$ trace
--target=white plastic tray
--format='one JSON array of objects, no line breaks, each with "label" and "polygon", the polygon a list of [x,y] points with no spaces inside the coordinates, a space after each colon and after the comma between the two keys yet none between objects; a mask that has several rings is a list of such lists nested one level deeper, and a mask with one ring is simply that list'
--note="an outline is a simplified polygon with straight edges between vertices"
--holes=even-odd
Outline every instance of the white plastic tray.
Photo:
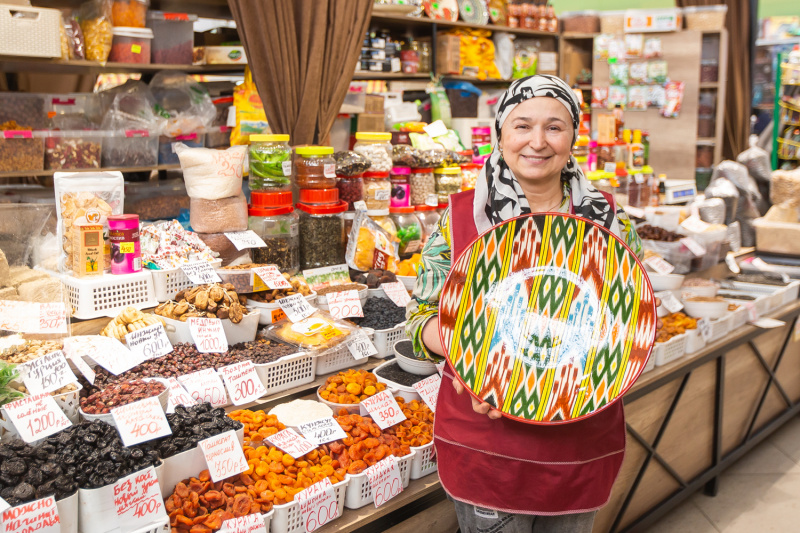
[{"label": "white plastic tray", "polygon": [[[222,319],[223,328],[228,344],[231,345],[255,340],[261,311],[256,308],[244,316],[241,322],[234,324],[228,319]],[[182,322],[182,321],[161,316],[167,324],[165,330],[170,341],[173,345],[177,343],[194,343],[190,330],[188,322]]]},{"label": "white plastic tray", "polygon": [[[185,274],[181,268],[177,267],[172,269],[152,270],[147,269],[152,275],[155,294],[156,299],[160,302],[164,302],[169,300],[173,300],[178,292],[196,286]],[[221,259],[209,262],[213,268],[219,267],[222,263]]]},{"label": "white plastic tray", "polygon": [[[271,533],[304,533],[305,529],[300,511],[299,505],[297,501],[286,504],[273,506],[273,512],[271,529]],[[338,504],[338,517],[342,516],[345,500],[346,489],[350,480],[346,478],[345,480],[333,485]]]},{"label": "white plastic tray", "polygon": [[107,316],[114,317],[124,308],[130,306],[140,310],[157,305],[153,283],[153,278],[150,272],[144,270],[140,273],[120,275],[105,274],[97,277],[77,278],[70,275],[62,275],[60,278],[65,288],[70,303],[74,309],[73,317],[81,319],[89,319]]},{"label": "white plastic tray", "polygon": [[[360,366],[367,362],[367,359],[357,360],[353,357],[347,346],[348,342],[344,342],[326,351],[321,355],[317,357],[316,375],[322,375],[329,374],[343,369]],[[362,328],[362,330],[372,341],[374,337],[374,331],[370,328]]]},{"label": "white plastic tray", "polygon": [[[264,303],[248,298],[247,302],[247,306],[254,309],[259,309],[261,313],[259,320],[259,324],[264,325],[268,325],[274,323],[272,312],[281,309],[280,305],[276,303]],[[312,294],[305,297],[305,298],[310,304],[314,305],[317,295],[313,291]]]},{"label": "white plastic tray", "polygon": [[267,395],[279,392],[314,381],[316,374],[317,359],[308,353],[301,352],[285,356],[274,362],[254,365],[259,378],[267,391]]},{"label": "white plastic tray", "polygon": [[410,480],[415,480],[428,475],[438,470],[438,464],[435,458],[434,442],[433,441],[420,447],[411,447],[415,454],[411,464]]},{"label": "white plastic tray", "polygon": [[413,400],[422,401],[421,397],[414,387],[405,386],[383,378],[378,374],[378,370],[395,362],[395,359],[391,359],[380,365],[371,371],[375,374],[378,381],[379,382],[387,384],[387,388],[394,389],[396,395],[403,397],[406,402],[415,401]]},{"label": "white plastic tray", "polygon": [[406,322],[404,321],[393,328],[382,330],[375,330],[373,341],[378,352],[374,357],[382,359],[386,358],[394,354],[393,349],[396,342],[400,340],[408,338],[405,331]]},{"label": "white plastic tray", "polygon": [[[357,509],[369,504],[373,504],[372,490],[367,475],[364,473],[354,475],[347,474],[348,483],[344,505],[349,509]],[[403,488],[407,487],[410,481],[411,464],[416,454],[412,448],[411,453],[401,458],[397,458],[397,465],[399,470]]]},{"label": "white plastic tray", "polygon": [[655,366],[662,366],[680,358],[686,353],[686,346],[688,339],[687,334],[680,334],[663,343],[656,343],[651,356],[655,361]]}]

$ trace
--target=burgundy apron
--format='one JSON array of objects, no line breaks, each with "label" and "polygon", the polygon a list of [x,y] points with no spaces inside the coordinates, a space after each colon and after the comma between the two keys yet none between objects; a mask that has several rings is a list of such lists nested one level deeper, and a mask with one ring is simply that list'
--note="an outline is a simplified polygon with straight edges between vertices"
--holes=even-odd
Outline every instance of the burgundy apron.
[{"label": "burgundy apron", "polygon": [[[434,433],[439,475],[444,488],[455,499],[481,507],[517,514],[556,515],[592,511],[606,504],[623,460],[626,435],[622,401],[618,401],[595,415],[572,423],[548,426],[527,424],[506,418],[494,420],[474,412],[469,393],[456,394],[451,382],[455,373],[448,361],[437,403]],[[452,262],[479,235],[473,217],[473,190],[451,196]]]}]

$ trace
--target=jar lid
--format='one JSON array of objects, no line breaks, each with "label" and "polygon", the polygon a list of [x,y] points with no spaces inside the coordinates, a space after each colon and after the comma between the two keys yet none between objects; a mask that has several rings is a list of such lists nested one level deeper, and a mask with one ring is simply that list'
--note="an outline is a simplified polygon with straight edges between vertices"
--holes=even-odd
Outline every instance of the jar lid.
[{"label": "jar lid", "polygon": [[390,212],[390,208],[385,208],[383,209],[379,209],[367,210],[367,215],[372,217],[375,216],[388,216]]},{"label": "jar lid", "polygon": [[271,208],[266,208],[254,206],[250,206],[248,209],[248,216],[260,216],[262,217],[283,215],[292,213],[294,211],[294,207],[291,205],[285,207]]},{"label": "jar lid", "polygon": [[343,201],[332,205],[310,205],[302,203],[297,203],[295,207],[305,212],[311,214],[332,214],[343,213],[347,210],[348,204]]},{"label": "jar lid", "polygon": [[475,163],[466,163],[459,166],[461,167],[459,168],[466,169],[464,168],[469,169],[480,168],[483,166]]},{"label": "jar lid", "polygon": [[139,220],[139,214],[120,214],[118,215],[108,215],[107,220],[119,221],[134,220]]},{"label": "jar lid", "polygon": [[411,170],[409,167],[403,167],[399,166],[397,167],[393,167],[391,171],[391,174],[396,175],[409,175]]},{"label": "jar lid", "polygon": [[411,171],[413,173],[431,173],[435,170],[432,168],[424,167],[421,167],[417,168],[412,168]]},{"label": "jar lid", "polygon": [[293,200],[291,191],[251,191],[251,208],[277,208],[292,207]]},{"label": "jar lid", "polygon": [[391,133],[385,132],[357,132],[354,137],[358,140],[373,141],[391,141]]},{"label": "jar lid", "polygon": [[389,172],[375,171],[368,171],[363,174],[363,178],[368,179],[389,179]]},{"label": "jar lid", "polygon": [[462,171],[460,167],[441,167],[435,169],[435,173],[442,174],[450,175],[451,174],[458,174]]},{"label": "jar lid", "polygon": [[339,202],[339,192],[338,188],[331,188],[327,189],[299,189],[299,199],[301,203],[316,204],[335,204]]},{"label": "jar lid", "polygon": [[290,140],[290,136],[287,134],[254,134],[249,136],[249,142],[287,142]]},{"label": "jar lid", "polygon": [[130,27],[117,26],[113,28],[112,34],[115,36],[144,39],[153,39],[154,35],[152,29],[148,28]]},{"label": "jar lid", "polygon": [[334,148],[329,146],[307,146],[303,147],[295,148],[295,152],[299,155],[306,157],[307,156],[312,156],[329,155],[334,153]]},{"label": "jar lid", "polygon": [[408,206],[404,206],[396,207],[398,206],[394,207],[390,207],[389,212],[393,214],[409,213],[413,213],[414,211],[414,207]]},{"label": "jar lid", "polygon": [[414,206],[415,211],[429,211],[436,210],[437,206],[421,205]]},{"label": "jar lid", "polygon": [[447,208],[449,207],[449,203],[439,203],[438,205],[438,209],[442,209]]}]

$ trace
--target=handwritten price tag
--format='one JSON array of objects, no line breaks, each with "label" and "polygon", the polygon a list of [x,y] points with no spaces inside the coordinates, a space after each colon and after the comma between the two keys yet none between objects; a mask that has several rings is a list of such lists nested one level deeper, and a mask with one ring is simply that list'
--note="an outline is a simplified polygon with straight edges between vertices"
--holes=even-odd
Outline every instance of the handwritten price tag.
[{"label": "handwritten price tag", "polygon": [[706,254],[706,249],[699,243],[695,240],[689,237],[679,239],[679,242],[688,248],[691,253],[696,257],[700,257]]},{"label": "handwritten price tag", "polygon": [[301,436],[291,428],[287,428],[267,438],[271,443],[296,459],[312,451],[316,446]]},{"label": "handwritten price tag", "polygon": [[66,338],[64,342],[64,350],[72,359],[74,355],[81,356],[88,356],[99,365],[115,375],[121,374],[143,362],[118,340],[113,338],[97,335],[90,335]]},{"label": "handwritten price tag", "polygon": [[57,506],[53,495],[45,498],[3,510],[2,515],[3,533],[29,533],[34,531],[38,533],[60,533],[61,527]]},{"label": "handwritten price tag", "polygon": [[363,359],[377,354],[378,352],[376,348],[370,339],[362,330],[350,336],[352,337],[347,346],[351,354],[357,360]]},{"label": "handwritten price tag", "polygon": [[349,290],[326,294],[329,306],[331,315],[337,318],[360,317],[364,316],[360,299],[357,290]]},{"label": "handwritten price tag", "polygon": [[170,377],[168,380],[170,385],[169,390],[169,397],[167,410],[167,414],[174,413],[175,407],[179,405],[188,406],[196,405],[197,403],[191,396],[188,391],[184,388],[176,378]]},{"label": "handwritten price tag", "polygon": [[391,455],[370,467],[364,471],[368,478],[372,491],[375,508],[379,507],[402,492],[403,488],[399,470],[394,456]]},{"label": "handwritten price tag", "polygon": [[301,515],[306,533],[311,533],[339,516],[339,508],[338,503],[333,486],[328,478],[324,478],[323,480],[312,485],[297,494],[295,498],[299,503]]},{"label": "handwritten price tag", "polygon": [[42,393],[17,400],[5,405],[6,412],[23,440],[28,443],[44,438],[72,425],[70,421],[49,393]]},{"label": "handwritten price tag", "polygon": [[360,408],[362,415],[369,414],[381,429],[385,429],[405,420],[406,418],[396,401],[389,391],[384,390],[364,400],[360,404]]},{"label": "handwritten price tag", "polygon": [[246,230],[248,231],[232,232],[223,233],[231,242],[235,246],[238,251],[248,248],[258,248],[265,247],[266,243],[252,230]]},{"label": "handwritten price tag", "polygon": [[425,404],[429,406],[431,410],[435,412],[438,395],[442,380],[438,374],[434,374],[414,384],[413,387],[420,395]]},{"label": "handwritten price tag", "polygon": [[200,402],[210,403],[215,407],[220,407],[225,406],[228,402],[223,383],[218,373],[212,369],[205,369],[194,373],[178,377],[178,381],[184,386],[194,400]]},{"label": "handwritten price tag", "polygon": [[436,364],[437,371],[440,377],[443,376],[444,369],[446,364],[445,361],[440,362],[442,363]]},{"label": "handwritten price tag", "polygon": [[232,430],[216,436],[200,441],[199,445],[204,454],[205,459],[209,470],[212,481],[216,482],[243,472],[249,468],[244,455],[241,444],[236,436],[235,431]]},{"label": "handwritten price tag", "polygon": [[0,497],[0,513],[1,513],[7,509],[11,508],[11,507],[4,499]]},{"label": "handwritten price tag", "polygon": [[273,265],[267,265],[261,267],[253,268],[252,271],[256,275],[266,284],[269,289],[292,289],[291,285],[281,273],[277,266]]},{"label": "handwritten price tag", "polygon": [[65,307],[63,303],[46,303],[0,300],[0,329],[14,332],[44,334],[51,333],[68,333]]},{"label": "handwritten price tag", "polygon": [[305,297],[299,294],[294,294],[278,300],[277,302],[291,322],[295,323],[303,320],[309,317],[316,311],[308,302]]},{"label": "handwritten price tag", "polygon": [[256,371],[254,364],[249,360],[219,368],[218,371],[221,375],[227,388],[231,400],[234,405],[242,405],[256,400],[265,395],[267,392]]},{"label": "handwritten price tag", "polygon": [[711,324],[709,318],[702,318],[697,321],[697,325],[701,335],[703,339],[707,342],[711,341],[712,331]]},{"label": "handwritten price tag", "polygon": [[111,413],[123,443],[128,447],[160,437],[172,434],[171,430],[163,410],[157,397],[150,397],[145,399],[112,409]]},{"label": "handwritten price tag", "polygon": [[219,531],[223,533],[266,533],[266,529],[264,521],[263,515],[259,514],[251,514],[244,516],[235,518],[224,521],[220,530]]},{"label": "handwritten price tag", "polygon": [[674,271],[675,267],[669,263],[659,256],[654,255],[645,259],[644,262],[647,266],[649,266],[658,273],[664,275],[668,274]]},{"label": "handwritten price tag", "polygon": [[76,377],[70,368],[63,351],[57,350],[32,361],[26,363],[20,367],[24,383],[30,394],[48,393],[52,392],[66,385],[77,381]]},{"label": "handwritten price tag", "polygon": [[216,318],[206,318],[190,317],[188,321],[191,335],[196,345],[198,351],[206,353],[225,353],[228,349],[228,345],[227,341],[221,320]]},{"label": "handwritten price tag", "polygon": [[383,289],[386,294],[397,306],[404,307],[410,302],[410,298],[406,289],[402,282],[394,282],[390,283],[382,283],[379,288]]},{"label": "handwritten price tag", "polygon": [[679,311],[684,307],[682,303],[675,296],[671,291],[662,291],[655,294],[655,296],[661,300],[662,305],[666,308],[669,313],[675,313]]},{"label": "handwritten price tag", "polygon": [[179,265],[180,268],[193,284],[208,284],[217,282],[221,282],[221,278],[215,271],[211,264],[205,261],[197,261]]},{"label": "handwritten price tag", "polygon": [[298,428],[302,434],[308,441],[317,446],[337,440],[347,438],[346,434],[336,420],[331,417],[326,417],[318,420],[300,424]]},{"label": "handwritten price tag", "polygon": [[72,363],[81,373],[86,378],[89,383],[93,385],[95,380],[96,374],[83,359],[80,355],[72,354],[69,357]]},{"label": "handwritten price tag", "polygon": [[151,466],[144,470],[129,475],[121,479],[113,485],[114,495],[114,506],[123,532],[140,530],[149,525],[167,518],[166,510],[161,495],[155,468]]},{"label": "handwritten price tag", "polygon": [[329,286],[350,283],[349,268],[346,264],[303,270],[303,276],[313,291]]},{"label": "handwritten price tag", "polygon": [[166,355],[172,351],[173,347],[166,334],[163,325],[159,323],[154,325],[143,328],[127,334],[125,336],[128,349],[141,359],[146,360],[154,359]]}]

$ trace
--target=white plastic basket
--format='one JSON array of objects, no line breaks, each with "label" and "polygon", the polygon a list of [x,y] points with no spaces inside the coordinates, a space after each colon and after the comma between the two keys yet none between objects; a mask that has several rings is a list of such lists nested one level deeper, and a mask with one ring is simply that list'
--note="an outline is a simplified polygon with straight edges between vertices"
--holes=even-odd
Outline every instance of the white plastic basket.
[{"label": "white plastic basket", "polygon": [[52,396],[56,402],[68,418],[73,424],[77,424],[82,420],[79,411],[79,395],[82,387],[79,383],[75,383],[77,390],[64,393]]},{"label": "white plastic basket", "polygon": [[73,317],[81,319],[89,319],[108,316],[116,316],[124,307],[131,306],[139,310],[157,305],[153,283],[153,278],[149,270],[133,274],[115,275],[107,274],[97,277],[78,278],[68,275],[61,276],[61,280],[66,290],[69,301],[74,310]]},{"label": "white plastic basket", "polygon": [[706,346],[706,342],[699,330],[700,329],[690,329],[686,331],[687,339],[686,344],[685,353],[690,354],[696,353]]},{"label": "white plastic basket", "polygon": [[[232,323],[230,319],[222,319],[222,324],[226,339],[229,345],[252,341],[256,338],[261,310],[257,309],[251,309],[249,313],[243,317],[241,321],[236,324]],[[194,340],[192,336],[188,322],[185,322],[167,317],[161,316],[166,324],[165,330],[168,338],[173,345],[179,343],[189,343],[194,344]]]},{"label": "white plastic basket", "polygon": [[381,377],[378,371],[382,368],[395,362],[394,359],[381,364],[372,371],[379,383],[385,383],[389,389],[393,389],[395,391],[395,395],[403,397],[406,402],[410,402],[415,400],[422,401],[422,399],[418,392],[413,387],[400,384]]},{"label": "white plastic basket", "polygon": [[738,329],[746,324],[748,320],[748,312],[745,306],[740,302],[735,302],[739,307],[735,310],[730,313],[731,314],[730,331],[734,332]]},{"label": "white plastic basket", "polygon": [[[348,347],[348,343],[344,342],[326,351],[321,355],[317,357],[316,375],[323,375],[328,374],[349,368],[359,366],[367,362],[367,359],[357,360],[353,357]],[[362,328],[362,331],[372,340],[374,337],[374,331],[370,328]]]},{"label": "white plastic basket", "polygon": [[711,331],[711,336],[708,342],[715,342],[725,336],[731,331],[731,327],[734,317],[734,313],[728,313],[727,315],[719,319],[713,320],[710,321]]},{"label": "white plastic basket", "polygon": [[645,366],[642,371],[642,373],[645,373],[650,371],[654,369],[655,367],[655,347],[654,349],[651,353]]},{"label": "white plastic basket", "polygon": [[[147,270],[152,274],[155,296],[159,302],[163,302],[174,299],[177,293],[183,290],[188,289],[196,285],[187,277],[181,268],[177,267],[172,269],[152,270]],[[214,268],[218,267],[222,264],[222,260],[216,260],[208,263]]]},{"label": "white plastic basket", "polygon": [[411,447],[415,454],[411,464],[410,480],[415,480],[428,475],[438,470],[438,464],[435,458],[434,447],[434,442],[432,441],[429,443],[419,447]]},{"label": "white plastic basket", "polygon": [[310,354],[303,352],[285,356],[271,363],[255,364],[256,371],[263,385],[267,391],[266,395],[272,394],[315,381],[317,360]]},{"label": "white plastic basket", "polygon": [[784,288],[782,292],[782,305],[787,305],[797,300],[800,292],[800,281],[794,281]]},{"label": "white plastic basket", "polygon": [[[373,503],[372,490],[367,475],[364,473],[354,475],[347,474],[348,483],[344,505],[349,509],[358,509],[366,505]],[[410,454],[396,460],[403,488],[407,487],[410,481],[411,464],[416,454],[413,448]]]},{"label": "white plastic basket", "polygon": [[[760,314],[767,313],[784,305],[784,299],[787,289],[793,291],[796,299],[798,286],[800,286],[800,282],[795,282],[786,287],[745,282],[733,281],[729,283],[736,290],[742,291],[758,297],[757,302],[757,308]],[[763,299],[760,308],[758,302]]]},{"label": "white plastic basket", "polygon": [[406,322],[403,322],[392,328],[383,330],[375,330],[373,341],[378,352],[374,357],[382,359],[393,355],[393,348],[395,343],[400,340],[408,338],[405,331]]},{"label": "white plastic basket", "polygon": [[688,338],[687,334],[680,334],[663,343],[656,343],[653,350],[651,357],[655,359],[655,366],[663,366],[683,356],[686,352],[686,346]]},{"label": "white plastic basket", "polygon": [[[264,325],[275,323],[277,316],[284,317],[286,316],[282,312],[275,315],[272,313],[282,309],[278,303],[264,303],[248,298],[247,302],[247,306],[254,309],[258,309],[262,312],[259,318],[259,324]],[[315,292],[314,292],[304,297],[313,307],[317,296]]]},{"label": "white plastic basket", "polygon": [[[303,523],[303,519],[297,500],[287,504],[273,506],[273,512],[271,529],[271,533],[305,533],[305,528]],[[338,505],[338,517],[342,516],[345,500],[346,489],[350,481],[346,478],[345,480],[333,485]]]}]

